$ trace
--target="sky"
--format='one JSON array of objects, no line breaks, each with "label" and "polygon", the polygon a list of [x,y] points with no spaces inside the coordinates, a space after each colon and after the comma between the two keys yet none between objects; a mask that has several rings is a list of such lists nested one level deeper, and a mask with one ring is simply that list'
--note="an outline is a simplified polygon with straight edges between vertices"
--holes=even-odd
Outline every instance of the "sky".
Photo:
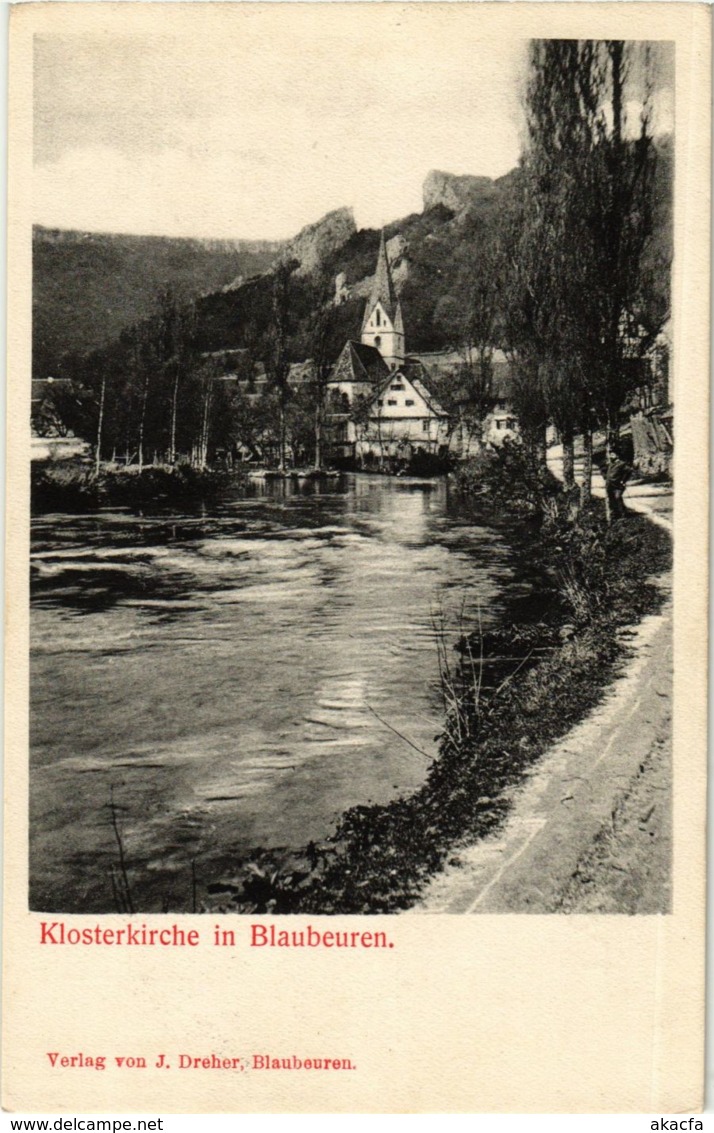
[{"label": "sky", "polygon": [[237,24],[229,35],[54,36],[35,39],[34,98],[34,221],[48,226],[184,236],[281,239],[336,207],[353,206],[358,226],[377,226],[422,208],[421,186],[431,168],[499,177],[515,165],[519,150],[518,72],[525,48],[522,42],[479,43],[478,39],[431,36],[405,26],[394,6],[370,5],[370,18],[349,21],[309,16],[281,35],[270,12]]},{"label": "sky", "polygon": [[163,20],[159,31],[131,30],[127,24],[78,34],[39,36],[35,39],[33,216],[36,224],[81,230],[229,239],[284,239],[338,206],[352,206],[358,226],[377,227],[422,208],[421,187],[430,169],[498,177],[515,166],[521,146],[520,96],[527,47],[524,39],[480,38],[478,23],[440,19],[394,4],[347,5],[293,5],[290,19],[281,5],[237,5],[219,19]]}]

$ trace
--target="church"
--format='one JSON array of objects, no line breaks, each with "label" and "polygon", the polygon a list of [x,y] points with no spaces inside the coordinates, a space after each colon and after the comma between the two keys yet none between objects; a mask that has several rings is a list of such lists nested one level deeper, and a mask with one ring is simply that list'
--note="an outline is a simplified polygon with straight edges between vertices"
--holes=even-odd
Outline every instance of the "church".
[{"label": "church", "polygon": [[384,236],[382,232],[375,276],[363,317],[360,341],[349,340],[338,357],[328,383],[328,418],[333,441],[332,457],[365,466],[409,462],[418,452],[436,457],[444,455],[448,446],[450,423],[449,417],[428,388],[428,374],[420,359],[406,355],[404,326],[401,304],[395,291]]}]

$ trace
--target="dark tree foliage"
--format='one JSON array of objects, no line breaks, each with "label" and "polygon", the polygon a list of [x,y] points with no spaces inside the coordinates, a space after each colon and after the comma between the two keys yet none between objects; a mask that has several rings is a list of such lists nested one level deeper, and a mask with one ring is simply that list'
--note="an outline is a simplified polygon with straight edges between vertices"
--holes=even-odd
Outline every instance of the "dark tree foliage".
[{"label": "dark tree foliage", "polygon": [[324,275],[315,284],[313,300],[314,308],[308,326],[309,355],[312,365],[312,377],[305,391],[306,413],[312,418],[313,434],[313,462],[316,470],[322,469],[325,426],[328,409],[328,384],[334,363],[343,344],[335,339],[338,309],[332,300],[329,278]]},{"label": "dark tree foliage", "polygon": [[[556,425],[565,443],[567,477],[574,433],[602,426],[613,431],[634,370],[626,360],[644,347],[640,316],[646,284],[645,253],[653,231],[655,148],[650,129],[648,90],[640,90],[641,108],[636,131],[625,112],[634,54],[640,47],[615,41],[546,40],[531,43],[526,104],[527,141],[520,168],[515,213],[505,225],[508,266],[506,339],[517,363],[517,410],[526,427],[539,432],[548,421]],[[651,332],[657,333],[655,305],[649,304]],[[646,75],[647,59],[639,61]]]}]

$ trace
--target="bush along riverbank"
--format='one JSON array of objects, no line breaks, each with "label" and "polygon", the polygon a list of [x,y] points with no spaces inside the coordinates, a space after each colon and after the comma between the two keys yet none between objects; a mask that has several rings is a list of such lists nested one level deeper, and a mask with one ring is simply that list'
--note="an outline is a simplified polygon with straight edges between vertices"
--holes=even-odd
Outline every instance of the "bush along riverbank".
[{"label": "bush along riverbank", "polygon": [[596,502],[578,516],[573,501],[548,473],[536,473],[516,449],[463,468],[455,479],[455,490],[478,499],[479,506],[512,513],[527,521],[517,551],[544,579],[537,620],[516,618],[495,631],[464,636],[453,651],[439,645],[445,720],[438,756],[429,767],[423,787],[386,805],[360,805],[344,813],[332,838],[298,849],[257,850],[228,876],[208,884],[203,910],[248,913],[388,913],[408,908],[458,845],[469,843],[491,832],[507,816],[509,791],[539,757],[597,704],[627,656],[621,630],[659,607],[662,598],[655,580],[672,562],[669,535],[634,513],[607,527],[602,505]]},{"label": "bush along riverbank", "polygon": [[226,487],[235,475],[222,470],[197,469],[187,465],[150,465],[143,467],[102,467],[98,474],[93,467],[73,461],[56,461],[31,466],[31,506],[33,514],[53,511],[66,512],[84,512],[107,506],[140,506],[152,503],[168,503],[209,498]]}]

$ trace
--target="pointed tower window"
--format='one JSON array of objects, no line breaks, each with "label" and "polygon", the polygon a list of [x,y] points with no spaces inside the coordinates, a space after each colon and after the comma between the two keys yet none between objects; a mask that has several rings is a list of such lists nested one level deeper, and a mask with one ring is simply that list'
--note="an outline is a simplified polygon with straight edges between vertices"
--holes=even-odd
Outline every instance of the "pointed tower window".
[{"label": "pointed tower window", "polygon": [[377,335],[374,339],[374,343],[375,347],[379,349],[381,345],[381,336]]},{"label": "pointed tower window", "polygon": [[375,322],[377,326],[380,326],[380,311],[379,307],[377,307],[375,313]]}]

